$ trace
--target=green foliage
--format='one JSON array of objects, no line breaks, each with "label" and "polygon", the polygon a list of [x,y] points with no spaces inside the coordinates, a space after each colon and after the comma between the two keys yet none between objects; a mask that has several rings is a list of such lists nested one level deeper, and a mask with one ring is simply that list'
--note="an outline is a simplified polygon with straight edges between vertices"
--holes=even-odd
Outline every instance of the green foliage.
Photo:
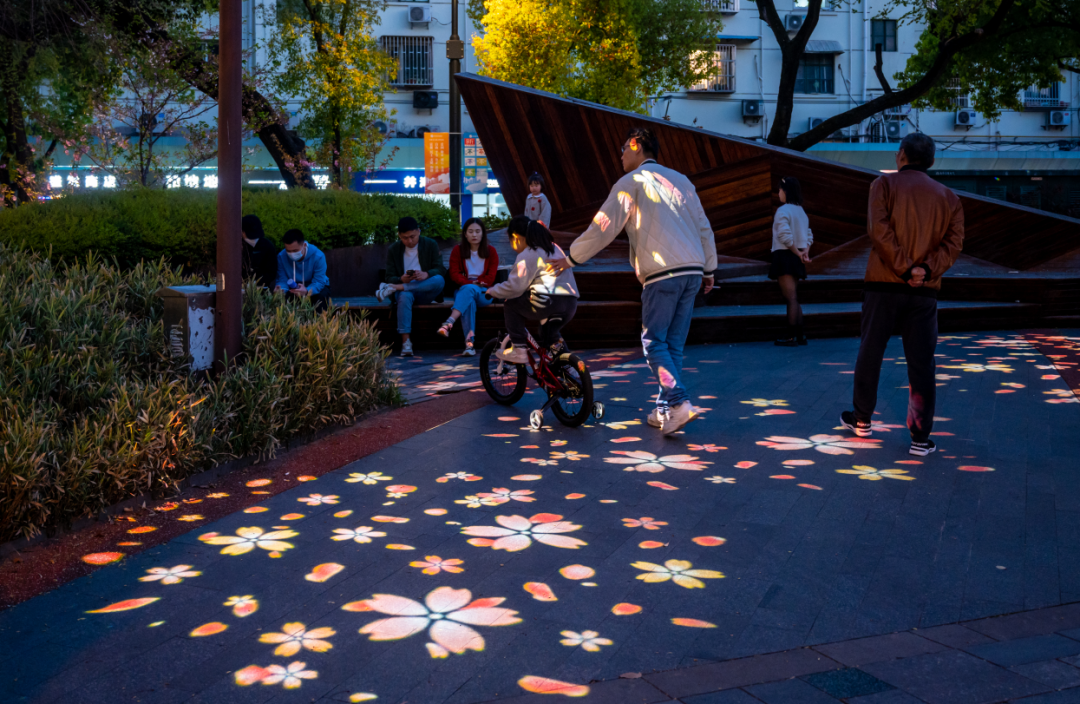
[{"label": "green foliage", "polygon": [[702,10],[700,0],[471,0],[468,15],[483,24],[484,35],[472,37],[482,75],[628,110],[643,112],[647,98],[660,93],[681,90],[705,77],[710,69],[710,49],[722,25],[718,17]]},{"label": "green foliage", "polygon": [[[141,261],[165,257],[171,264],[203,269],[214,262],[216,250],[216,194],[208,191],[135,189],[112,192],[101,191],[72,195],[59,199],[0,211],[0,242],[38,251],[50,251],[59,259],[74,260],[91,251],[131,268]],[[398,219],[407,215],[417,219],[426,236],[444,239],[460,237],[455,212],[439,203],[424,198],[344,191],[295,189],[288,191],[272,190],[244,191],[243,213],[259,215],[268,237],[280,247],[280,239],[288,229],[299,228],[311,242],[322,249],[395,241]]]},{"label": "green foliage", "polygon": [[135,494],[168,492],[181,479],[232,458],[251,455],[269,457],[286,441],[333,424],[348,424],[372,408],[400,400],[383,364],[387,353],[370,323],[355,316],[315,314],[309,303],[293,304],[249,284],[244,303],[246,360],[226,374],[209,381],[189,375],[182,361],[169,356],[160,300],[153,293],[163,286],[197,282],[160,262],[141,264],[125,273],[94,256],[65,266],[0,245],[0,284],[7,293],[0,302],[0,542],[62,525]]},{"label": "green foliage", "polygon": [[491,232],[497,230],[507,227],[512,218],[508,215],[504,216],[490,214],[481,217],[480,219],[483,223],[484,227],[487,232]]}]

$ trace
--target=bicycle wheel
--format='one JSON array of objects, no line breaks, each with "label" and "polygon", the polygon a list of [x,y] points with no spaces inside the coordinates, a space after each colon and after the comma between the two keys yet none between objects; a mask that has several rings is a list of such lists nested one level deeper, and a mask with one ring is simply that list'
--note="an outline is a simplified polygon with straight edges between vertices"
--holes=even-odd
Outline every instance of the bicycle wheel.
[{"label": "bicycle wheel", "polygon": [[574,354],[561,354],[553,364],[557,375],[567,389],[551,407],[557,419],[564,425],[570,427],[578,427],[587,420],[593,409],[593,387],[589,371],[583,360]]},{"label": "bicycle wheel", "polygon": [[[498,336],[487,343],[481,352],[479,361],[481,381],[486,391],[493,400],[502,405],[512,405],[522,398],[525,392],[527,383],[527,373],[524,365],[509,364],[501,361],[496,354],[500,345],[500,340]],[[502,372],[498,370],[501,364]]]}]

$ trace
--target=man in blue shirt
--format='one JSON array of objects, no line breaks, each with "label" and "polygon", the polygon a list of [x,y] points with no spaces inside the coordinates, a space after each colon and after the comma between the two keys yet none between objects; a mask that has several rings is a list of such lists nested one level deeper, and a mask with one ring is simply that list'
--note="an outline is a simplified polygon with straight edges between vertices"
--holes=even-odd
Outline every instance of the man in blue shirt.
[{"label": "man in blue shirt", "polygon": [[277,262],[277,279],[275,292],[285,292],[287,296],[296,298],[309,297],[318,312],[326,309],[329,301],[330,288],[325,255],[314,245],[306,242],[303,233],[297,229],[290,229],[283,237],[284,250],[278,253]]}]

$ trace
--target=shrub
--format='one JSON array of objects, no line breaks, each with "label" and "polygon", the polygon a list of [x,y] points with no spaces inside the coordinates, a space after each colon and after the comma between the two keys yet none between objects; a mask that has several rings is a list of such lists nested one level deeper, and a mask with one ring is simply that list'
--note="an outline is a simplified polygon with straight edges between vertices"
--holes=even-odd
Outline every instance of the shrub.
[{"label": "shrub", "polygon": [[[0,242],[45,253],[62,260],[77,260],[92,252],[117,261],[123,267],[132,267],[140,261],[166,258],[170,264],[203,270],[212,265],[216,255],[216,195],[213,191],[136,189],[72,194],[59,199],[0,211]],[[243,213],[259,215],[269,238],[280,247],[283,234],[292,227],[302,229],[307,239],[323,249],[394,241],[398,219],[407,215],[417,219],[426,235],[438,238],[459,238],[456,213],[439,203],[415,196],[401,196],[326,190],[260,190],[243,191]]]},{"label": "shrub", "polygon": [[336,423],[347,424],[374,407],[400,400],[383,364],[387,353],[371,324],[352,315],[317,315],[309,304],[294,305],[250,284],[244,295],[245,360],[227,373],[209,381],[189,374],[182,360],[169,357],[160,301],[153,293],[163,286],[198,282],[161,262],[140,264],[125,272],[95,256],[58,265],[37,254],[19,253],[0,245],[0,374],[0,541],[62,525],[141,492],[159,495],[176,487],[177,481],[228,459],[250,455],[269,458],[285,441]]}]

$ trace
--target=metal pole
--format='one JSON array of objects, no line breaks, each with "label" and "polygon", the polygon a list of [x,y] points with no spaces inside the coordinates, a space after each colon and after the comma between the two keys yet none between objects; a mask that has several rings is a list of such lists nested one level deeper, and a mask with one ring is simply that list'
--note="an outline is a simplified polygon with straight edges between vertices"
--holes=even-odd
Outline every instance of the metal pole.
[{"label": "metal pole", "polygon": [[220,0],[219,13],[220,32],[219,43],[218,133],[217,244],[216,256],[217,280],[215,334],[215,370],[221,372],[226,368],[225,361],[233,364],[242,349],[241,328],[242,265],[241,218],[242,62],[242,0]]},{"label": "metal pole", "polygon": [[456,81],[456,76],[460,71],[461,61],[464,57],[464,42],[458,37],[458,0],[451,0],[452,11],[451,36],[447,43],[447,55],[450,71],[449,89],[450,125],[449,145],[450,153],[450,207],[458,213],[460,222],[462,183],[462,174],[461,159],[462,153],[461,130],[461,104],[459,91]]}]

